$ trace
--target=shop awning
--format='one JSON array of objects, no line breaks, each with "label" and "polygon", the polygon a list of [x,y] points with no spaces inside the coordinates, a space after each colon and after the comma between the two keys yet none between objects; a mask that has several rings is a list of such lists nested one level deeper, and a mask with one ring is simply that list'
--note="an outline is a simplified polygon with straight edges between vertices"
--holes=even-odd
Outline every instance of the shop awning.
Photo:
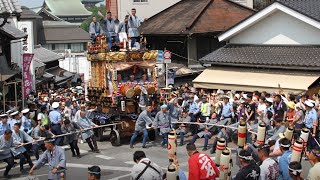
[{"label": "shop awning", "polygon": [[203,71],[197,78],[193,80],[194,87],[198,88],[215,89],[231,90],[240,91],[247,91],[251,92],[256,91],[261,91],[274,92],[279,90],[279,85],[284,92],[297,94],[307,90],[312,84],[319,79],[320,74],[312,74],[297,72],[272,71],[268,70],[256,70],[241,68],[209,68]]}]

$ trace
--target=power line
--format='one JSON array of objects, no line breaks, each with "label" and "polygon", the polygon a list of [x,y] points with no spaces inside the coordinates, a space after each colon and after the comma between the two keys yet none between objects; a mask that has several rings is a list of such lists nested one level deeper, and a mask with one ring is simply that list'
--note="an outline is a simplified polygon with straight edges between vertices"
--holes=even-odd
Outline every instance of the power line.
[{"label": "power line", "polygon": [[171,52],[172,54],[178,57],[188,60],[188,61],[199,62],[198,60],[188,58],[181,55],[177,54],[173,52]]}]

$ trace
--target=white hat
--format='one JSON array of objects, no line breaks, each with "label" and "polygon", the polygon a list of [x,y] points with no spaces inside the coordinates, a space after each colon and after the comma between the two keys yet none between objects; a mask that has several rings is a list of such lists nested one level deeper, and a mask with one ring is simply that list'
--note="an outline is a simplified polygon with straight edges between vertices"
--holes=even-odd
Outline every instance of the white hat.
[{"label": "white hat", "polygon": [[48,97],[44,97],[44,101],[47,101],[45,102],[49,101],[49,98]]},{"label": "white hat", "polygon": [[217,92],[217,94],[222,94],[223,96],[224,92],[224,91],[220,89],[218,89]]},{"label": "white hat", "polygon": [[221,97],[223,98],[221,99],[230,99],[230,97],[225,95]]},{"label": "white hat", "polygon": [[10,116],[14,116],[19,114],[19,111],[16,111],[12,113],[11,112]]},{"label": "white hat", "polygon": [[25,114],[29,112],[31,110],[27,108],[21,111],[24,115]]},{"label": "white hat", "polygon": [[272,103],[273,103],[273,98],[266,98],[266,101]]},{"label": "white hat", "polygon": [[53,102],[52,107],[53,108],[55,109],[59,107],[59,103],[57,102]]},{"label": "white hat", "polygon": [[5,113],[8,114],[9,114],[13,112],[13,110],[9,110]]},{"label": "white hat", "polygon": [[1,118],[7,117],[9,115],[5,114],[1,114],[0,117]]},{"label": "white hat", "polygon": [[242,104],[243,103],[245,103],[245,99],[243,98],[241,98],[239,102]]},{"label": "white hat", "polygon": [[246,99],[248,98],[247,94],[243,94],[243,98]]},{"label": "white hat", "polygon": [[235,94],[235,97],[238,99],[240,99],[240,94]]},{"label": "white hat", "polygon": [[314,104],[312,102],[308,101],[307,102],[306,100],[305,105],[312,108],[313,106],[314,108]]}]

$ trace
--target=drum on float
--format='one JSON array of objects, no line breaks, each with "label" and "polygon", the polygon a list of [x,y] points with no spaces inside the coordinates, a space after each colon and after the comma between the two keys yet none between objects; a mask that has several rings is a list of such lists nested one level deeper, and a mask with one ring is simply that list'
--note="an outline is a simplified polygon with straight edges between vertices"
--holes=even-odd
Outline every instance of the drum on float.
[{"label": "drum on float", "polygon": [[132,98],[134,95],[135,94],[134,89],[131,89],[133,88],[129,85],[125,84],[121,86],[120,89],[121,94],[127,97],[128,98]]}]

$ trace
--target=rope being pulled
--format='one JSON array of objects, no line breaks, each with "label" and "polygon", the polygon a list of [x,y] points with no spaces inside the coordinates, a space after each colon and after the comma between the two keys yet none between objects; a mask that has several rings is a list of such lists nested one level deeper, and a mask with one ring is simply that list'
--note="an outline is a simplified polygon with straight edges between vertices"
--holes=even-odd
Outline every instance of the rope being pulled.
[{"label": "rope being pulled", "polygon": [[[51,138],[55,138],[62,137],[74,134],[77,134],[85,131],[94,129],[99,128],[111,126],[113,126],[118,125],[123,123],[114,123],[112,124],[102,125],[100,126],[96,126],[89,128],[82,129],[82,130],[69,133],[62,134],[60,135],[56,135],[53,137]],[[9,150],[19,148],[25,146],[29,144],[34,144],[41,141],[44,141],[45,138],[40,138],[39,140],[35,140],[31,142],[21,144],[21,145],[14,147],[6,149],[1,149],[0,152],[8,151]]]},{"label": "rope being pulled", "polygon": [[[207,125],[226,128],[237,130],[239,128],[230,126],[222,125],[217,123],[215,124],[209,123],[205,123],[189,122],[171,122],[174,124],[186,124],[201,125]],[[257,133],[253,131],[249,130],[247,131],[253,134],[256,134],[257,136]]]}]

